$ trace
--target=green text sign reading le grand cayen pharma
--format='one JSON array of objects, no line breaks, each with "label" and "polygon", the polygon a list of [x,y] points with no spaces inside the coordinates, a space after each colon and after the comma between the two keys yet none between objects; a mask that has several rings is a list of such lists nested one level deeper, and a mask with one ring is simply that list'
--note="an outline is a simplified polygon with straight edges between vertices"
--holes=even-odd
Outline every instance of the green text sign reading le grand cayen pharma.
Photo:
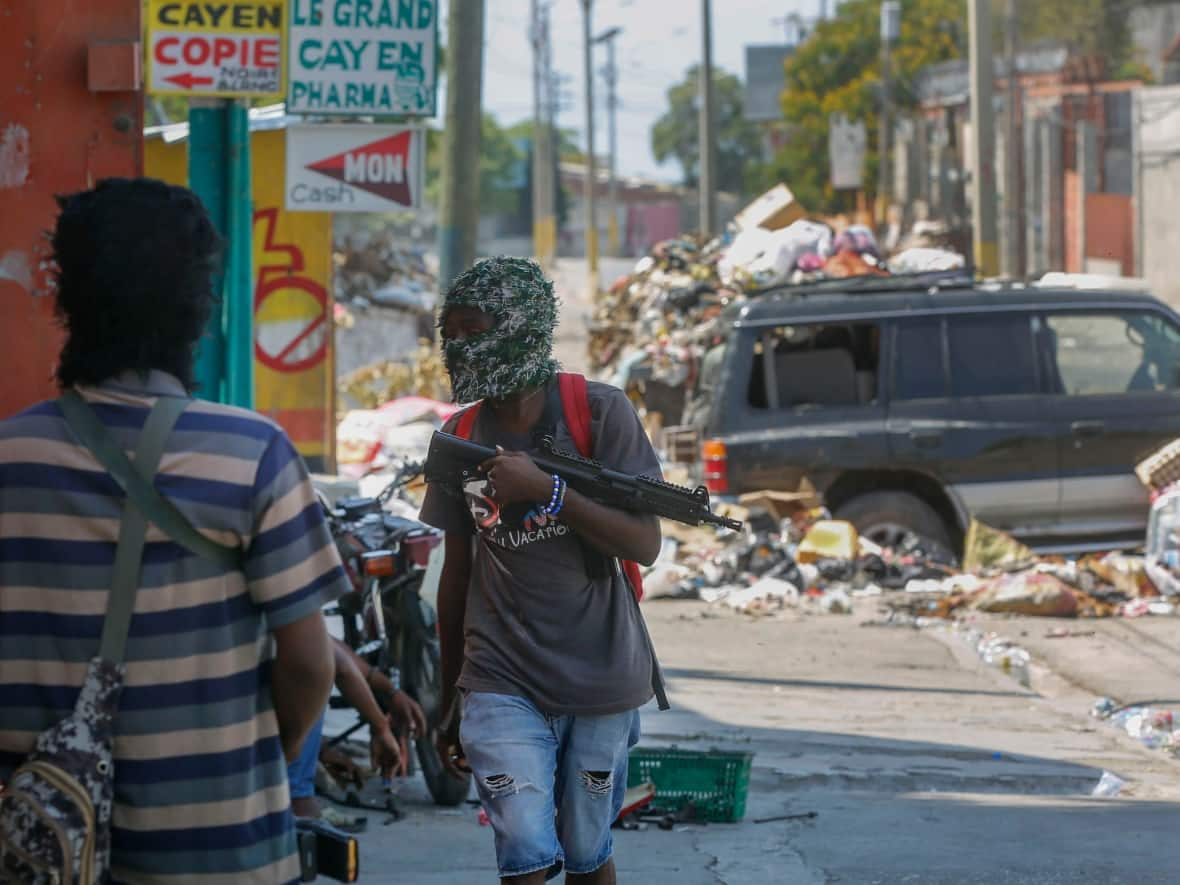
[{"label": "green text sign reading le grand cayen pharma", "polygon": [[290,0],[287,111],[296,114],[399,116],[431,116],[435,114],[438,11],[438,0]]}]

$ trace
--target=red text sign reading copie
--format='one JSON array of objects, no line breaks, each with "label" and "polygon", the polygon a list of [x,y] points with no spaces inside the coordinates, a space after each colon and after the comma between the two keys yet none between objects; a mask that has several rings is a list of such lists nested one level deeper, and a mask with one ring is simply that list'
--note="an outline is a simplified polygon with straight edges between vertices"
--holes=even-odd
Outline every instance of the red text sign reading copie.
[{"label": "red text sign reading copie", "polygon": [[234,97],[273,97],[282,94],[284,83],[283,24],[284,4],[281,0],[265,2],[176,2],[172,0],[149,0],[147,50],[148,91],[152,93]]}]

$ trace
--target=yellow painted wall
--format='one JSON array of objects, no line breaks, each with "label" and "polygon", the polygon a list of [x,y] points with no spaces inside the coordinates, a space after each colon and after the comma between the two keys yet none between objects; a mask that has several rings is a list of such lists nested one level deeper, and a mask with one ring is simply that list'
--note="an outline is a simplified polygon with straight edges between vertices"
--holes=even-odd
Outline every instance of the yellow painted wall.
[{"label": "yellow painted wall", "polygon": [[[332,469],[335,443],[332,272],[331,214],[284,211],[285,131],[253,131],[251,141],[254,212],[255,338],[255,409],[280,423],[314,470]],[[168,144],[153,139],[145,144],[145,174],[178,184],[187,183],[187,156],[185,143]]]}]

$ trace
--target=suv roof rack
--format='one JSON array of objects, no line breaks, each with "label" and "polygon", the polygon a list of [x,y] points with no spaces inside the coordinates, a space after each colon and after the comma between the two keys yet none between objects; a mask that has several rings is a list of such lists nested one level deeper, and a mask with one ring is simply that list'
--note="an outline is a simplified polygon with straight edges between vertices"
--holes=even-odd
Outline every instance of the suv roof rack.
[{"label": "suv roof rack", "polygon": [[905,291],[973,288],[977,283],[973,268],[968,267],[948,270],[901,274],[885,276],[867,275],[817,280],[794,284],[782,284],[754,291],[748,294],[756,297],[819,294],[834,292],[854,294],[872,294]]},{"label": "suv roof rack", "polygon": [[1150,286],[1144,278],[1091,273],[1048,272],[1032,285],[1039,288],[1056,288],[1146,294],[1150,294]]}]

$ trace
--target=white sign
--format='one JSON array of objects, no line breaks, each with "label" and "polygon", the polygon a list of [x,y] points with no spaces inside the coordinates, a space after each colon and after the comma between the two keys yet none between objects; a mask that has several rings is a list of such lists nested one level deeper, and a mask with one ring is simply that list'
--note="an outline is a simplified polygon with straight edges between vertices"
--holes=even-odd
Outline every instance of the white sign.
[{"label": "white sign", "polygon": [[390,116],[395,115],[433,116],[436,108],[438,0],[289,0],[290,25],[288,38],[289,78],[287,96],[287,112],[301,114]]},{"label": "white sign", "polygon": [[230,2],[172,2],[168,0],[150,0],[147,10],[147,49],[148,91],[157,94],[177,94],[197,96],[262,97],[282,95],[283,78],[282,63],[283,0],[234,0]]},{"label": "white sign", "polygon": [[829,156],[832,188],[837,189],[860,189],[863,184],[863,169],[867,140],[867,133],[863,122],[850,122],[844,114],[832,114],[829,119]]},{"label": "white sign", "polygon": [[424,186],[425,152],[425,132],[417,128],[356,124],[313,124],[287,127],[286,134],[285,208],[291,211],[362,212],[387,212],[419,208]]}]

